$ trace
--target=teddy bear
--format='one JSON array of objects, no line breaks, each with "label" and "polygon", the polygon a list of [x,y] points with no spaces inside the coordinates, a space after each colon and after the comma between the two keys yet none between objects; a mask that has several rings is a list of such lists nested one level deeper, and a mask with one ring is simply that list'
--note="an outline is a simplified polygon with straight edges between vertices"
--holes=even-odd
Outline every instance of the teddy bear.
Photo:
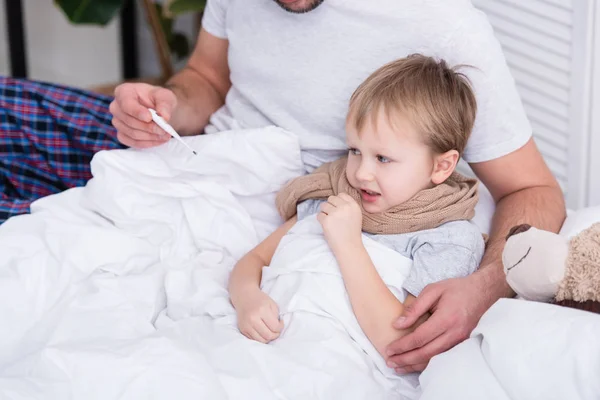
[{"label": "teddy bear", "polygon": [[534,301],[547,302],[563,306],[594,312],[600,314],[600,222],[597,222],[570,238],[524,224],[513,227],[506,238],[506,243],[502,255],[502,260],[508,284],[521,298]]}]

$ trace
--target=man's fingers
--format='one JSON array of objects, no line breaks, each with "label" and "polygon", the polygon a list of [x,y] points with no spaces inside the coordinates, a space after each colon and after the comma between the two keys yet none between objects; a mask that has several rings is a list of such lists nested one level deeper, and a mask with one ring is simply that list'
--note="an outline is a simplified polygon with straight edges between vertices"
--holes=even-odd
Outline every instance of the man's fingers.
[{"label": "man's fingers", "polygon": [[429,363],[421,363],[423,364],[418,364],[410,366],[407,366],[403,368],[397,368],[396,367],[395,372],[400,375],[403,375],[411,373],[420,372],[424,371],[428,364]]},{"label": "man's fingers", "polygon": [[419,318],[432,309],[441,296],[441,292],[435,289],[438,287],[434,285],[430,285],[424,289],[421,293],[410,305],[406,306],[400,318],[394,322],[393,326],[397,329],[406,329],[413,325]]},{"label": "man's fingers", "polygon": [[119,85],[115,91],[115,100],[123,112],[143,122],[149,123],[153,120],[148,108],[154,108],[165,120],[169,120],[177,102],[175,94],[170,89],[143,84],[126,84]]},{"label": "man's fingers", "polygon": [[170,135],[152,121],[152,117],[148,108],[155,108],[164,119],[169,120],[177,102],[175,94],[171,90],[145,84],[138,83],[134,84],[128,83],[117,86],[115,93],[115,99],[108,108],[114,117],[113,124],[117,130],[117,136],[120,142],[130,147],[141,148],[154,147],[166,142],[170,139]]},{"label": "man's fingers", "polygon": [[147,122],[148,123],[152,121],[152,117],[147,107],[140,104],[140,99],[135,89],[131,89],[127,91],[123,88],[123,95],[115,98],[119,105],[121,110],[125,113],[143,122]]},{"label": "man's fingers", "polygon": [[125,124],[120,120],[113,118],[112,124],[117,130],[120,134],[125,136],[131,139],[134,143],[141,142],[145,142],[154,143],[154,147],[163,143],[164,143],[170,139],[170,135],[162,136],[158,136],[152,133],[144,131],[133,129]]},{"label": "man's fingers", "polygon": [[155,147],[165,142],[163,142],[152,140],[154,141],[141,141],[135,140],[130,137],[119,131],[117,133],[117,138],[119,142],[129,147],[139,149],[143,149],[148,148]]},{"label": "man's fingers", "polygon": [[443,320],[434,313],[430,318],[412,332],[394,342],[388,346],[388,355],[399,355],[425,346],[452,328],[452,327],[445,324]]},{"label": "man's fingers", "polygon": [[159,115],[165,119],[166,121],[170,121],[172,111],[175,107],[177,102],[175,94],[171,90],[163,88],[158,88],[152,94],[155,108]]},{"label": "man's fingers", "polygon": [[139,120],[138,119],[126,114],[118,108],[110,111],[113,115],[113,121],[117,120],[121,122],[125,125],[134,130],[142,131],[154,135],[154,139],[161,137],[168,138],[169,134],[167,133],[154,122],[147,123]]},{"label": "man's fingers", "polygon": [[427,364],[431,358],[452,348],[456,343],[452,338],[451,333],[447,332],[426,345],[415,349],[406,353],[400,354],[393,356],[388,359],[388,366],[395,368],[400,368],[404,369],[408,367]]}]

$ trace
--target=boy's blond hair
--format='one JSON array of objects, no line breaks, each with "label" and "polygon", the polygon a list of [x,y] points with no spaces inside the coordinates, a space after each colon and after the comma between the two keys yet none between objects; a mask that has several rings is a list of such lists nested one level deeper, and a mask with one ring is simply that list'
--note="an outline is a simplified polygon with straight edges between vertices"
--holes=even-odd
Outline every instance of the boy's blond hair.
[{"label": "boy's blond hair", "polygon": [[348,118],[360,133],[368,117],[375,119],[379,110],[383,109],[393,126],[393,113],[398,112],[410,120],[424,137],[424,141],[435,153],[440,154],[455,149],[462,155],[474,124],[477,110],[476,99],[467,77],[456,70],[460,67],[449,68],[444,60],[438,61],[430,57],[417,54],[389,63],[378,69],[363,82],[351,96]]}]

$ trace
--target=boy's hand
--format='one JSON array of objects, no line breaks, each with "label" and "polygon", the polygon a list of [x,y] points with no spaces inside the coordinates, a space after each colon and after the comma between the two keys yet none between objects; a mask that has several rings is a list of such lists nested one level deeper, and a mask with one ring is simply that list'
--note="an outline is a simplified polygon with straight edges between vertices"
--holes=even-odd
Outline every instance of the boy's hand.
[{"label": "boy's hand", "polygon": [[238,322],[238,328],[243,335],[249,338],[263,343],[267,343],[279,337],[283,327],[283,321],[279,320],[279,310],[277,305],[269,296],[257,288],[248,291],[244,296],[243,302],[236,307]]},{"label": "boy's hand", "polygon": [[318,220],[322,225],[325,237],[331,248],[334,253],[354,243],[361,243],[362,219],[362,213],[359,204],[349,195],[344,192],[336,196],[330,196],[327,201],[321,205],[321,211],[318,215]]}]

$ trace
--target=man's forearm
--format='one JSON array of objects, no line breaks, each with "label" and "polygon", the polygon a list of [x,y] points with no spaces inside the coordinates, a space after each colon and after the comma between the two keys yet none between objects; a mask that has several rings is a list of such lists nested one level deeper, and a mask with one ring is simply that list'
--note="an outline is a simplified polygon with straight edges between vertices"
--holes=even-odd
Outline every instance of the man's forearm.
[{"label": "man's forearm", "polygon": [[479,270],[476,274],[481,277],[488,293],[493,298],[489,300],[494,301],[501,297],[513,297],[514,293],[507,283],[504,275],[501,257],[504,248],[506,235],[513,226],[525,223],[544,230],[558,232],[565,218],[565,205],[562,191],[558,187],[545,186],[529,188],[511,194],[500,200],[497,205],[492,224],[492,228],[486,251]]},{"label": "man's forearm", "polygon": [[170,120],[171,125],[181,134],[186,136],[199,134],[208,123],[210,116],[219,108],[224,104],[224,97],[209,81],[198,72],[190,67],[186,67],[171,78],[165,86],[173,91],[177,97],[177,106],[174,113]]}]

